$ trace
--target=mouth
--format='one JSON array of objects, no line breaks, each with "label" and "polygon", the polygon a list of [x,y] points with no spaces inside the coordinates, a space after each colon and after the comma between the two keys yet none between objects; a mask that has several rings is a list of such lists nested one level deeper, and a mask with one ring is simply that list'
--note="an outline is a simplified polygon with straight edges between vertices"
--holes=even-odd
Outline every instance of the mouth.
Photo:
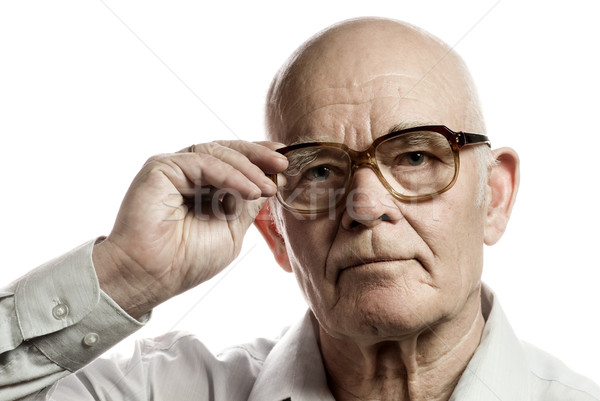
[{"label": "mouth", "polygon": [[401,262],[409,260],[410,259],[387,258],[379,258],[377,259],[369,259],[361,260],[353,264],[345,266],[340,269],[340,273],[343,271],[350,269],[369,266],[369,265],[373,265],[382,263]]},{"label": "mouth", "polygon": [[[381,278],[395,275],[393,272],[401,268],[397,264],[402,264],[416,260],[411,258],[369,258],[362,260],[353,260],[350,264],[340,267],[337,273],[336,283],[338,282],[342,276],[349,273],[363,275],[365,279],[368,277],[377,277]],[[392,268],[391,267],[392,264],[397,265]]]}]

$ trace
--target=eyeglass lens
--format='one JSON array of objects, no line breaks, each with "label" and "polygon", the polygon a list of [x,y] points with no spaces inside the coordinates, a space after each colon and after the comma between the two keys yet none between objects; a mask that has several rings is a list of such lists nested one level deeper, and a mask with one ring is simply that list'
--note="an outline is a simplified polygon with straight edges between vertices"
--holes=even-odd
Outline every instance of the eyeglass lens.
[{"label": "eyeglass lens", "polygon": [[[453,179],[456,167],[453,151],[446,137],[439,133],[430,131],[405,132],[379,143],[375,151],[375,159],[382,177],[391,188],[400,194],[409,197],[433,194],[445,188]],[[335,206],[347,190],[353,168],[353,161],[349,153],[340,148],[326,145],[318,145],[292,150],[285,154],[289,161],[289,167],[277,177],[278,188],[280,199],[289,207],[300,210],[320,210]]]}]

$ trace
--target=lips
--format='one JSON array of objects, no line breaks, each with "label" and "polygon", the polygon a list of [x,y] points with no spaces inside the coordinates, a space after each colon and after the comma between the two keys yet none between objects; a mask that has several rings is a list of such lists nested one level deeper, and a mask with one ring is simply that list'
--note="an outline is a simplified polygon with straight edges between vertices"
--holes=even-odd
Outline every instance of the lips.
[{"label": "lips", "polygon": [[[390,274],[394,275],[393,271],[396,270],[386,268],[381,270],[377,269],[374,265],[382,263],[400,263],[416,260],[412,258],[371,258],[373,257],[356,260],[353,257],[353,260],[343,266],[340,266],[337,271],[335,281],[337,283],[345,272],[356,271],[356,273],[365,274],[370,277],[374,275],[381,278],[386,277]],[[369,267],[373,268],[369,271]],[[359,268],[360,270],[354,270]]]},{"label": "lips", "polygon": [[365,258],[353,264],[350,264],[339,269],[340,272],[344,270],[350,269],[371,264],[382,263],[395,262],[406,261],[411,259],[397,258],[379,258],[369,259]]}]

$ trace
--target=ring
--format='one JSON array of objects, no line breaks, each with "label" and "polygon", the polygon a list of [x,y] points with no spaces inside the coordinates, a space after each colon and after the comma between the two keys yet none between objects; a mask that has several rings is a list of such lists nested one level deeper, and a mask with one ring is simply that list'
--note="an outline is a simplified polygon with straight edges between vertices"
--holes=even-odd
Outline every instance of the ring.
[{"label": "ring", "polygon": [[195,153],[195,147],[196,145],[194,144],[189,147],[189,152],[191,153]]}]

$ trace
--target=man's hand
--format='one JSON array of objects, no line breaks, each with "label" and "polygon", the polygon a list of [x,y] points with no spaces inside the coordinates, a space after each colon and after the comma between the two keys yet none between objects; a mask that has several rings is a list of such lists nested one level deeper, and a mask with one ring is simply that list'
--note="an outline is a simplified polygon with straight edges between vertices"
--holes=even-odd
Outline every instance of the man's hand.
[{"label": "man's hand", "polygon": [[193,146],[177,153],[154,156],[147,161],[132,183],[121,206],[114,228],[108,237],[94,247],[93,259],[102,289],[133,317],[139,317],[160,303],[211,278],[227,266],[240,252],[244,235],[268,197],[276,193],[276,186],[264,174],[283,171],[287,166],[287,159],[272,150],[283,145],[270,142],[254,143],[239,141],[219,141]]}]

